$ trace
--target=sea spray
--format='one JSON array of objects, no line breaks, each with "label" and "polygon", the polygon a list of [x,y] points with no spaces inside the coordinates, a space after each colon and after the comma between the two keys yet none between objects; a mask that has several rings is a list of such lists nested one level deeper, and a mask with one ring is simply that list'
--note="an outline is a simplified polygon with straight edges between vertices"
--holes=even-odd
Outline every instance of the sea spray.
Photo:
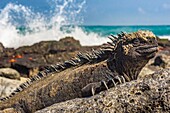
[{"label": "sea spray", "polygon": [[51,40],[58,40],[67,36],[71,36],[78,40],[80,40],[81,45],[97,45],[107,41],[107,39],[106,38],[102,38],[98,33],[95,33],[91,32],[91,33],[84,31],[81,27],[77,26],[83,24],[83,16],[80,14],[85,10],[84,7],[87,1],[83,0],[52,0],[47,2],[49,3],[51,9],[47,15],[41,12],[36,12],[31,8],[20,4],[8,3],[0,12],[0,42],[1,42],[7,47],[12,47],[16,48],[20,46],[27,45],[32,45],[32,44],[40,41]]},{"label": "sea spray", "polygon": [[87,13],[84,13],[87,6],[85,0],[46,0],[50,10],[44,10],[43,8],[38,12],[34,10],[34,7],[30,7],[19,4],[13,3],[9,3],[2,9],[0,9],[0,41],[7,47],[14,47],[16,48],[20,46],[27,45],[31,45],[36,42],[48,40],[58,40],[67,36],[71,36],[80,41],[81,45],[98,45],[107,42],[109,38],[105,38],[111,34],[117,35],[116,34],[122,31],[129,32],[133,32],[139,30],[148,30],[152,31],[161,38],[168,38],[170,41],[170,25],[166,25],[150,26],[146,25],[141,26],[137,25],[131,26],[103,26],[99,25],[91,26],[85,26],[83,22],[84,16]]}]

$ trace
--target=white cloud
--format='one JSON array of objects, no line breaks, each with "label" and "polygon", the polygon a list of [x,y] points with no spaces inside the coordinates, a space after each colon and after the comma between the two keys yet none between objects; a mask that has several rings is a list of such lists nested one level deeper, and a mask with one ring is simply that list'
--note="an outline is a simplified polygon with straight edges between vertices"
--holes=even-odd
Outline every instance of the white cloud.
[{"label": "white cloud", "polygon": [[163,6],[164,9],[170,9],[170,4],[164,3]]},{"label": "white cloud", "polygon": [[140,13],[145,14],[146,14],[145,10],[143,8],[139,7],[138,10]]}]

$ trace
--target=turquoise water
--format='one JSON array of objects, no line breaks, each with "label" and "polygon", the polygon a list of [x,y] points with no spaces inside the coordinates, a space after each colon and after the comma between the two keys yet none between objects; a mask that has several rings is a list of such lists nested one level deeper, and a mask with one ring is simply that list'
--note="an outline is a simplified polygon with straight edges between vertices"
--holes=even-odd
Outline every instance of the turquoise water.
[{"label": "turquoise water", "polygon": [[107,36],[111,34],[116,34],[122,32],[120,31],[128,32],[132,32],[140,30],[149,30],[151,31],[158,36],[170,36],[170,25],[162,25],[146,26],[142,25],[144,26],[135,25],[137,26],[80,26],[84,31],[89,33],[92,32],[99,34],[102,36]]},{"label": "turquoise water", "polygon": [[[160,36],[168,36],[166,37],[170,36],[170,25],[152,25],[148,26],[146,25],[142,25],[138,26],[140,25],[126,26],[104,26],[98,25],[92,26],[82,25],[77,27],[79,27],[79,28],[83,30],[83,32],[87,33],[88,34],[92,33],[97,34],[102,37],[106,37],[110,35],[111,34],[117,35],[115,34],[120,33],[121,33],[121,31],[129,33],[127,32],[134,32],[140,30],[148,30],[152,31],[155,35]],[[64,32],[71,33],[73,29],[74,30],[76,26],[61,26],[59,30]],[[23,27],[17,27],[16,29],[22,34],[26,34],[28,32],[33,33],[34,31],[29,28]],[[50,27],[47,29],[51,29],[51,27]]]},{"label": "turquoise water", "polygon": [[[19,39],[20,41],[22,38],[23,45],[32,44],[36,42],[42,41],[45,40],[58,40],[65,37],[69,36],[73,37],[78,40],[79,40],[82,45],[99,45],[108,41],[109,41],[107,37],[112,34],[115,35],[119,33],[121,33],[121,31],[128,33],[131,32],[135,32],[139,30],[147,30],[151,31],[160,38],[169,39],[170,41],[170,25],[166,25],[142,26],[137,25],[135,26],[95,26],[86,26],[80,25],[82,26],[56,26],[52,27],[52,26],[41,29],[43,28],[41,26],[36,28],[22,27],[17,27],[18,34],[16,34],[17,40]],[[21,43],[18,40],[18,42],[20,45]],[[22,36],[18,36],[19,33]],[[15,41],[16,44],[17,41]]]}]

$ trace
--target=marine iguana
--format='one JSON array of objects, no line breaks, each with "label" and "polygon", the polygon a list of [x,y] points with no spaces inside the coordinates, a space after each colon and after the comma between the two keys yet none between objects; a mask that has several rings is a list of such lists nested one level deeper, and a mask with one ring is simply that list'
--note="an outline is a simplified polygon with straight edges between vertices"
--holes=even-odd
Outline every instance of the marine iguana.
[{"label": "marine iguana", "polygon": [[154,57],[157,51],[157,45],[158,47],[156,36],[152,32],[148,31],[137,31],[139,32],[129,33],[130,34],[122,33],[116,37],[112,35],[109,37],[113,42],[108,42],[107,46],[99,50],[94,50],[90,53],[83,54],[81,53],[78,54],[77,57],[63,63],[62,64],[52,65],[43,70],[26,82],[22,84],[9,96],[1,99],[0,106],[0,110],[3,110],[7,108],[12,108],[14,111],[30,113],[46,107],[55,103],[79,97],[88,96],[99,92],[103,90],[123,82],[126,82],[137,79],[138,75],[141,70],[150,59]]}]

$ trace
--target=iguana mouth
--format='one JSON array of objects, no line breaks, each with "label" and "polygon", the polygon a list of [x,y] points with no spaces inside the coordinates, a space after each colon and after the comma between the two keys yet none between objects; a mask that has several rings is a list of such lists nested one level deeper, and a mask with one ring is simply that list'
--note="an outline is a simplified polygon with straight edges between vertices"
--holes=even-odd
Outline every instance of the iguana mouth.
[{"label": "iguana mouth", "polygon": [[149,59],[154,57],[156,53],[158,50],[158,46],[156,45],[152,46],[154,45],[147,45],[149,46],[144,45],[146,46],[141,46],[137,47],[136,52],[137,52],[143,57],[149,58]]}]

